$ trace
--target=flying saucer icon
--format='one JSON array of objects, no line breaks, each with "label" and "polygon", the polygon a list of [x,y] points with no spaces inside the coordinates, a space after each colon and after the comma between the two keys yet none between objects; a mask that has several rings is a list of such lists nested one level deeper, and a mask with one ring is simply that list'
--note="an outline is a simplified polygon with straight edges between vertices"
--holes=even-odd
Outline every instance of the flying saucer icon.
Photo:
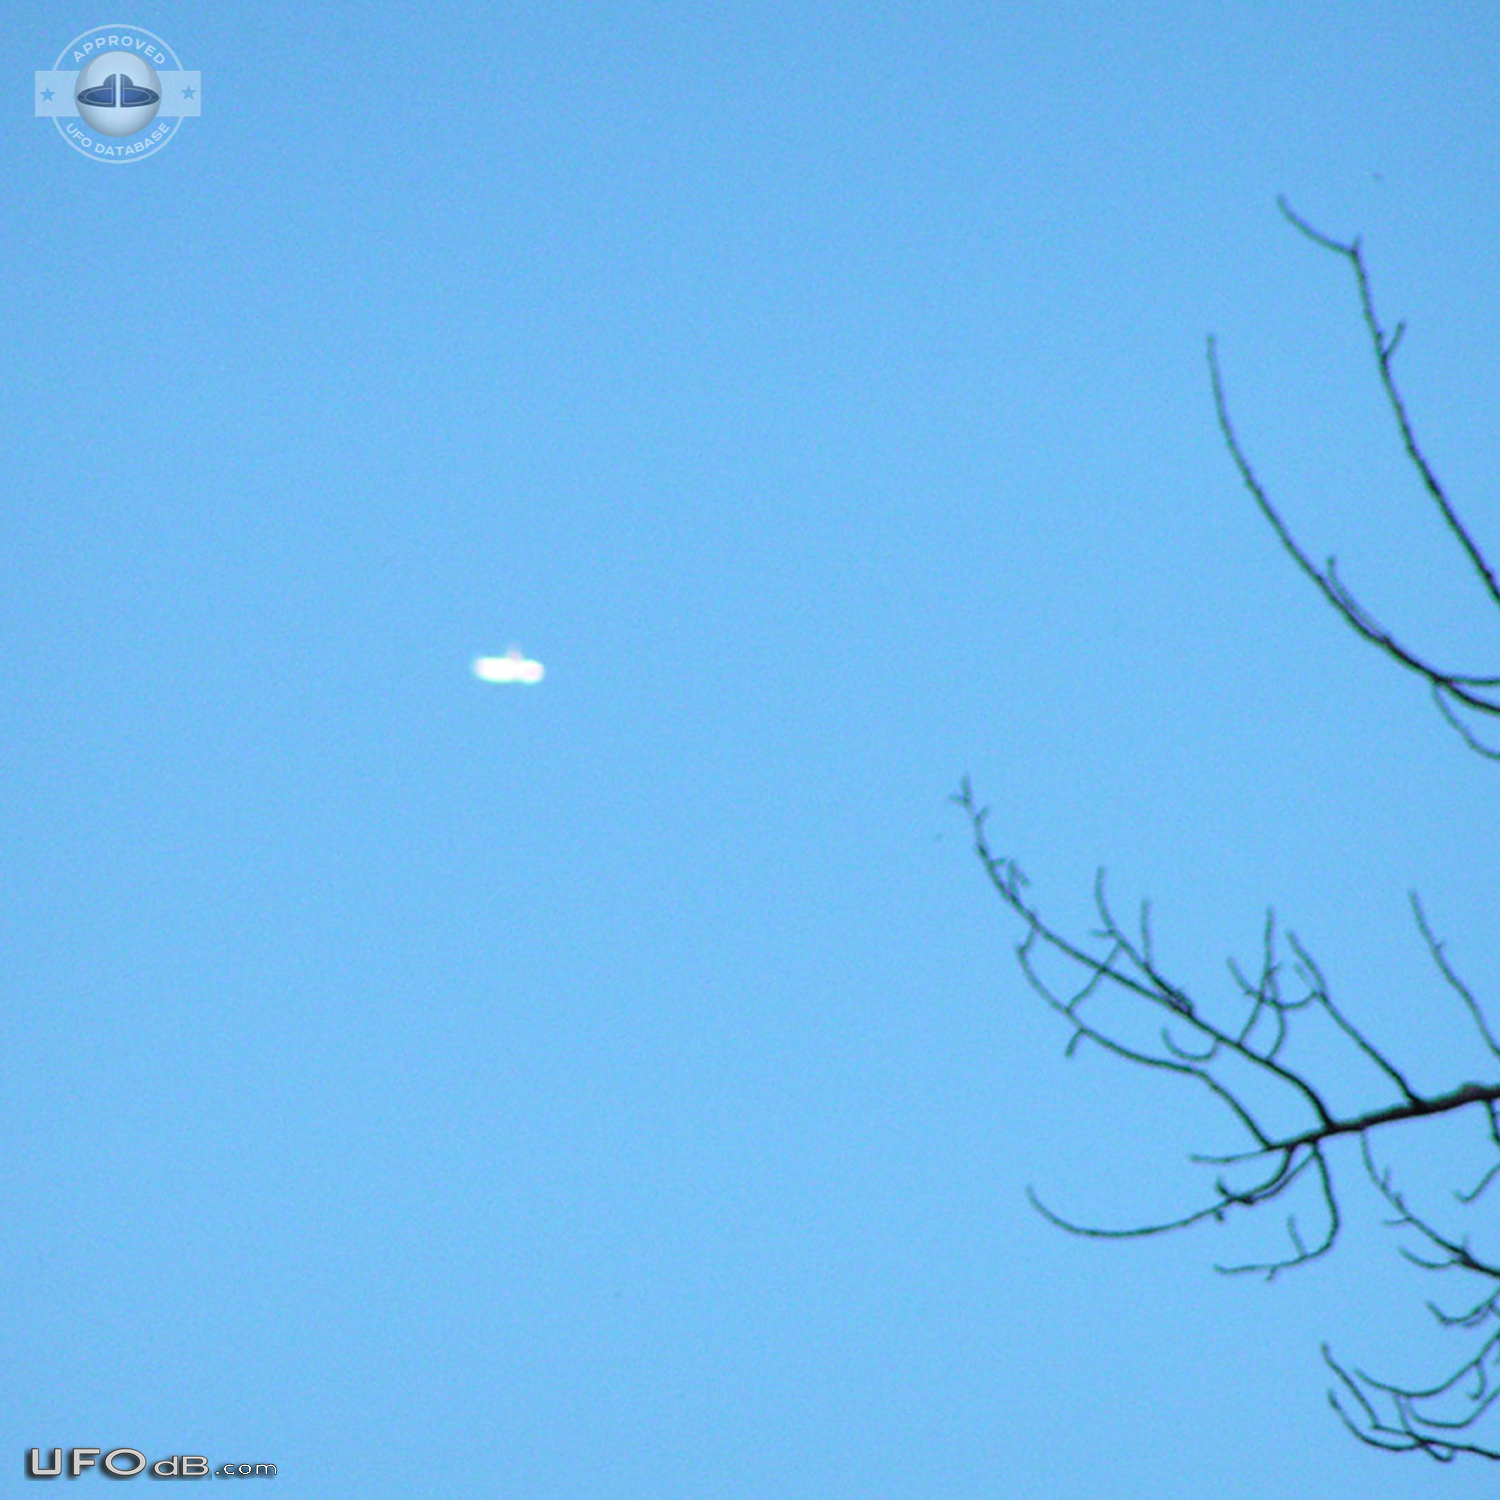
[{"label": "flying saucer icon", "polygon": [[533,684],[541,682],[545,674],[543,665],[538,661],[526,659],[519,648],[512,646],[503,657],[478,657],[473,664],[474,675],[482,681],[493,683],[516,683]]},{"label": "flying saucer icon", "polygon": [[162,105],[162,86],[160,78],[143,56],[118,50],[95,55],[77,75],[74,97],[79,114],[86,125],[105,137],[118,138],[136,134],[152,123]]},{"label": "flying saucer icon", "polygon": [[80,91],[76,96],[79,104],[108,108],[131,108],[159,103],[161,95],[155,90],[135,85],[130,75],[110,73],[102,85]]}]

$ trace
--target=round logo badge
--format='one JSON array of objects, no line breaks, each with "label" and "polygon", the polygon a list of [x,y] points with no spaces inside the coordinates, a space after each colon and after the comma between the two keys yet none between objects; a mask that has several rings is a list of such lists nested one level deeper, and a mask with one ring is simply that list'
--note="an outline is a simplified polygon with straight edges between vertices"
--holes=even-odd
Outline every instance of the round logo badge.
[{"label": "round logo badge", "polygon": [[88,127],[110,137],[131,136],[144,129],[156,116],[161,104],[160,79],[145,57],[121,51],[111,51],[92,58],[78,74],[76,100],[80,116]]},{"label": "round logo badge", "polygon": [[184,118],[200,116],[201,73],[183,69],[175,51],[157,35],[134,25],[109,25],[81,33],[61,51],[53,68],[36,74],[36,114],[51,118],[64,139],[74,149],[96,161],[115,163],[141,160],[159,150],[179,133]]}]

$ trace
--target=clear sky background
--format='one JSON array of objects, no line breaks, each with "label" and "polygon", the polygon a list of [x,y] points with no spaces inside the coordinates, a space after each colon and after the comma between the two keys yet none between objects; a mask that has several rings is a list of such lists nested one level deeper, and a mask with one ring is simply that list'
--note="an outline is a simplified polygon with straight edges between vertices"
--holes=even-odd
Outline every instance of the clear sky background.
[{"label": "clear sky background", "polygon": [[[278,1495],[562,1500],[1417,1497],[1465,1493],[1494,1477],[1361,1450],[1326,1409],[1319,1340],[1378,1373],[1441,1373],[1456,1345],[1431,1336],[1421,1299],[1439,1293],[1374,1229],[1272,1287],[1210,1269],[1257,1246],[1253,1224],[1121,1247],[1066,1238],[1029,1209],[1027,1183],[1076,1216],[1122,1224],[1196,1202],[1183,1154],[1237,1142],[1200,1101],[1084,1056],[1072,1061],[1009,956],[1018,931],[987,887],[950,794],[967,773],[1047,911],[1081,931],[1099,863],[1126,911],[1149,894],[1164,963],[1208,994],[1255,956],[1268,903],[1305,939],[1348,1008],[1430,1088],[1492,1075],[1410,924],[1412,886],[1479,991],[1498,968],[1496,776],[1440,723],[1422,692],[1338,626],[1256,516],[1216,433],[1203,352],[1215,331],[1241,435],[1305,540],[1418,643],[1494,670],[1493,621],[1405,467],[1376,387],[1347,269],[1287,228],[1277,193],[1333,235],[1363,234],[1383,315],[1409,321],[1399,367],[1428,451],[1479,535],[1499,551],[1500,27],[1493,4],[452,4],[160,4],[114,16],[45,2],[5,22],[12,97],[4,128],[4,982],[3,1449],[15,1475],[29,1446],[115,1445],[279,1464]],[[143,164],[91,164],[31,114],[30,79],[83,27],[123,19],[160,33],[204,79],[202,118]],[[482,685],[469,662],[517,642],[548,668],[537,688]]]}]

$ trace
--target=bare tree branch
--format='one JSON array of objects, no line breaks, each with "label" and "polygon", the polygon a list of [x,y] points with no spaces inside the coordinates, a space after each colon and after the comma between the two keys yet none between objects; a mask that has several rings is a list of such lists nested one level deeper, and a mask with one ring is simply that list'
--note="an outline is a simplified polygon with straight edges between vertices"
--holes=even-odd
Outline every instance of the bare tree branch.
[{"label": "bare tree branch", "polygon": [[1285,218],[1312,241],[1348,259],[1357,282],[1364,321],[1371,336],[1382,384],[1399,426],[1406,452],[1422,477],[1425,486],[1451,532],[1462,547],[1496,607],[1500,609],[1500,583],[1473,538],[1458,517],[1419,446],[1391,368],[1395,351],[1405,330],[1405,323],[1399,324],[1393,336],[1387,338],[1379,322],[1359,239],[1344,245],[1321,233],[1298,216],[1283,196],[1276,201]]},{"label": "bare tree branch", "polygon": [[[1207,357],[1218,424],[1242,480],[1286,550],[1327,601],[1356,633],[1429,683],[1439,711],[1477,754],[1500,760],[1500,750],[1482,744],[1452,711],[1454,701],[1480,714],[1500,717],[1500,675],[1476,675],[1438,666],[1404,644],[1363,606],[1338,576],[1336,560],[1331,556],[1320,569],[1292,534],[1250,463],[1230,416],[1215,340],[1208,338]],[[1348,260],[1355,276],[1363,319],[1371,339],[1381,383],[1393,413],[1407,455],[1440,516],[1479,579],[1491,603],[1500,611],[1500,581],[1469,529],[1461,519],[1418,442],[1391,365],[1405,327],[1404,323],[1388,336],[1379,321],[1359,239],[1345,245],[1310,226],[1281,198],[1277,202],[1285,218],[1310,241]]]},{"label": "bare tree branch", "polygon": [[1442,943],[1435,938],[1428,924],[1417,893],[1413,891],[1409,896],[1417,924],[1435,964],[1451,987],[1459,994],[1492,1054],[1500,1058],[1500,1048],[1474,996],[1449,965],[1444,954]]},{"label": "bare tree branch", "polygon": [[[1476,1424],[1500,1406],[1500,1255],[1484,1252],[1411,1199],[1374,1157],[1374,1133],[1440,1120],[1484,1123],[1481,1147],[1491,1159],[1472,1187],[1447,1193],[1444,1215],[1469,1212],[1500,1175],[1500,1082],[1457,1081],[1437,1090],[1424,1090],[1335,1003],[1322,969],[1292,931],[1279,938],[1274,912],[1265,915],[1258,975],[1251,977],[1231,958],[1232,995],[1207,1003],[1170,978],[1158,955],[1148,902],[1141,902],[1135,933],[1126,930],[1111,910],[1101,868],[1093,889],[1099,925],[1086,941],[1071,939],[1045,919],[1027,894],[1029,883],[1014,859],[997,855],[988,843],[987,818],[966,778],[954,799],[968,817],[977,854],[995,891],[1024,925],[1016,955],[1028,984],[1067,1025],[1066,1056],[1090,1043],[1110,1056],[1207,1091],[1241,1139],[1235,1149],[1191,1152],[1189,1161],[1218,1173],[1196,1203],[1163,1220],[1124,1227],[1090,1226],[1059,1214],[1028,1186],[1030,1202],[1049,1222],[1073,1234],[1102,1239],[1142,1238],[1249,1215],[1281,1199],[1287,1248],[1270,1258],[1217,1267],[1221,1272],[1275,1275],[1331,1253],[1345,1223],[1333,1154],[1342,1138],[1357,1139],[1365,1177],[1391,1213],[1401,1256],[1424,1272],[1479,1283],[1483,1295],[1452,1312],[1426,1302],[1439,1327],[1469,1339],[1468,1355],[1447,1377],[1426,1385],[1382,1380],[1338,1362],[1325,1344],[1322,1355],[1338,1381],[1328,1400],[1359,1441],[1388,1452],[1421,1452],[1443,1463],[1462,1455],[1500,1460],[1500,1451],[1477,1440]],[[1231,419],[1214,339],[1208,339],[1208,364],[1218,424],[1238,473],[1287,553],[1352,630],[1429,684],[1439,711],[1477,754],[1500,761],[1500,750],[1481,744],[1455,710],[1500,717],[1500,677],[1453,671],[1420,655],[1383,626],[1343,583],[1332,556],[1320,568],[1296,539],[1252,467]],[[1406,325],[1387,333],[1378,318],[1360,242],[1342,243],[1312,227],[1280,199],[1281,212],[1305,238],[1349,262],[1382,385],[1408,459],[1491,604],[1500,610],[1500,583],[1470,531],[1465,527],[1417,440],[1392,365]],[[1336,1110],[1310,1070],[1327,1062],[1293,1062],[1292,1031],[1317,1037],[1362,1061],[1378,1092],[1360,1108]],[[1491,1059],[1500,1060],[1500,1039],[1471,988],[1453,968],[1414,891],[1409,897],[1417,928],[1441,980],[1462,1004]],[[1294,1210],[1308,1199],[1317,1226],[1305,1234]],[[1042,970],[1071,973],[1072,987],[1059,989]]]},{"label": "bare tree branch", "polygon": [[[1492,1284],[1481,1302],[1456,1316],[1428,1303],[1440,1325],[1470,1331],[1500,1319],[1500,1266],[1415,1211],[1372,1157],[1371,1133],[1481,1106],[1496,1161],[1473,1190],[1452,1194],[1458,1204],[1471,1204],[1500,1173],[1500,1083],[1467,1082],[1440,1092],[1420,1093],[1384,1051],[1343,1016],[1317,963],[1293,934],[1286,934],[1301,992],[1284,991],[1274,914],[1266,914],[1259,977],[1253,982],[1231,961],[1241,1019],[1230,1026],[1159,968],[1146,902],[1141,907],[1138,942],[1124,932],[1109,906],[1102,870],[1095,881],[1096,951],[1053,928],[1024,893],[1030,884],[1014,860],[996,855],[988,841],[988,809],[978,805],[967,777],[953,799],[969,818],[976,853],[996,891],[1027,928],[1016,954],[1028,983],[1070,1027],[1066,1056],[1086,1042],[1129,1063],[1189,1080],[1208,1090],[1250,1142],[1238,1151],[1190,1154],[1195,1164],[1231,1168],[1260,1163],[1261,1175],[1245,1184],[1217,1175],[1206,1200],[1169,1219],[1124,1227],[1089,1226],[1058,1213],[1029,1185],[1026,1194],[1041,1216],[1068,1233],[1099,1239],[1144,1238],[1223,1220],[1232,1211],[1252,1212],[1310,1179],[1321,1223],[1312,1239],[1304,1237],[1294,1212],[1284,1222],[1289,1249],[1278,1257],[1215,1267],[1224,1274],[1258,1272],[1269,1278],[1331,1252],[1343,1227],[1339,1188],[1325,1148],[1341,1136],[1358,1138],[1366,1176],[1394,1213],[1390,1226],[1415,1232],[1430,1250],[1427,1257],[1401,1246],[1402,1256],[1428,1271],[1459,1271]],[[1500,1459],[1500,1452],[1455,1437],[1488,1412],[1500,1388],[1489,1384],[1491,1367],[1500,1372],[1499,1328],[1450,1378],[1428,1387],[1398,1385],[1337,1364],[1325,1345],[1324,1356],[1344,1387],[1329,1396],[1340,1417],[1364,1443],[1391,1451],[1419,1451],[1446,1462],[1460,1453]],[[1394,1101],[1337,1114],[1305,1072],[1281,1059],[1297,1014],[1320,1014],[1398,1095]],[[1289,1133],[1270,1130],[1237,1086],[1214,1070],[1228,1061],[1278,1088],[1312,1117],[1306,1127]],[[1090,1005],[1109,991],[1145,1012],[1162,1012],[1158,1052],[1124,1039],[1108,1020],[1096,1020]],[[1492,1054],[1500,1053],[1478,1000],[1451,967],[1415,895],[1411,899],[1418,928],[1443,979],[1460,998]],[[1071,993],[1061,993],[1042,976],[1037,959],[1047,951],[1075,970],[1079,981]]]}]

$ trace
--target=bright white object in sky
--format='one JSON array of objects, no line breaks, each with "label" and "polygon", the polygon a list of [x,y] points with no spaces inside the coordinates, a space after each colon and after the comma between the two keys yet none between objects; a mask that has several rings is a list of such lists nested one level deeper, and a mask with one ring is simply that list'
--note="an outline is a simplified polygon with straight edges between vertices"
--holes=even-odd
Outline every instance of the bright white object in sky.
[{"label": "bright white object in sky", "polygon": [[478,657],[473,664],[474,675],[484,681],[494,683],[508,683],[515,682],[533,684],[540,682],[544,675],[544,668],[540,662],[524,658],[520,648],[512,646],[503,657]]}]

